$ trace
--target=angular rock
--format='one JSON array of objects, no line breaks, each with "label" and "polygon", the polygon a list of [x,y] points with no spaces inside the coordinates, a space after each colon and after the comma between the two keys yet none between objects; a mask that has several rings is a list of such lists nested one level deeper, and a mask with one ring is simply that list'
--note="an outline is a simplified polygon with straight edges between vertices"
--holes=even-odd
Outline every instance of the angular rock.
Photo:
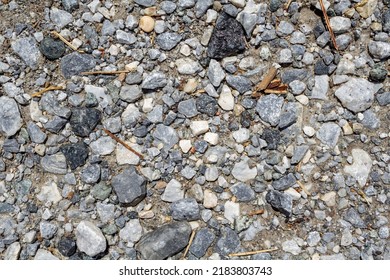
[{"label": "angular rock", "polygon": [[82,252],[86,253],[88,256],[93,257],[99,254],[104,252],[106,250],[107,242],[104,236],[99,228],[91,222],[87,221],[81,221],[78,225],[75,232],[76,236],[76,240],[78,249]]},{"label": "angular rock", "polygon": [[274,150],[277,149],[278,146],[281,138],[279,130],[266,128],[267,129],[264,129],[263,133],[261,136],[261,138],[265,140],[267,144],[267,148],[270,150]]},{"label": "angular rock", "polygon": [[240,240],[236,232],[230,228],[226,227],[222,227],[220,234],[220,237],[216,243],[215,248],[216,252],[223,256],[227,256],[228,254],[238,252],[240,247],[241,247]]},{"label": "angular rock", "polygon": [[90,147],[93,154],[102,155],[108,155],[112,153],[115,149],[116,145],[116,143],[111,137],[107,136],[104,136],[97,139],[97,140],[90,143]]},{"label": "angular rock", "polygon": [[365,228],[367,227],[366,222],[362,219],[357,211],[353,208],[349,208],[344,215],[343,218],[354,226],[354,227],[359,228]]},{"label": "angular rock", "polygon": [[69,13],[67,11],[61,10],[57,8],[53,7],[50,12],[50,18],[53,23],[60,29],[64,28],[66,26],[73,21],[73,16]]},{"label": "angular rock", "polygon": [[337,124],[333,123],[325,123],[321,125],[320,129],[316,132],[316,136],[323,144],[327,145],[332,148],[336,146],[341,130],[341,129]]},{"label": "angular rock", "polygon": [[290,253],[294,255],[299,255],[301,253],[301,249],[298,244],[294,239],[290,239],[292,240],[287,240],[282,243],[282,247],[284,251]]},{"label": "angular rock", "polygon": [[35,255],[34,260],[60,260],[56,257],[50,252],[46,250],[42,249],[38,249],[38,250]]},{"label": "angular rock", "polygon": [[125,101],[131,103],[132,103],[136,101],[141,98],[143,94],[141,90],[138,85],[123,85],[120,92],[120,98]]},{"label": "angular rock", "polygon": [[74,240],[70,238],[64,238],[60,240],[57,247],[60,253],[64,256],[69,257],[73,255],[76,251],[77,248],[75,240]]},{"label": "angular rock", "polygon": [[71,114],[71,110],[68,108],[60,105],[56,97],[53,93],[48,92],[41,97],[40,104],[43,110],[50,114],[67,119]]},{"label": "angular rock", "polygon": [[311,98],[314,99],[326,100],[328,99],[327,95],[329,88],[329,76],[325,75],[321,75],[319,76],[315,76],[315,85],[312,91],[312,93]]},{"label": "angular rock", "polygon": [[28,122],[27,126],[27,130],[31,141],[38,144],[44,143],[47,137],[47,135],[43,132],[41,130],[34,122]]},{"label": "angular rock", "polygon": [[196,101],[196,106],[197,110],[201,113],[204,113],[211,117],[215,116],[216,112],[217,114],[218,108],[217,101],[213,98],[210,96],[206,94],[203,94],[199,96]]},{"label": "angular rock", "polygon": [[136,250],[140,253],[143,259],[150,260],[162,260],[174,255],[178,253],[185,248],[188,244],[190,235],[192,231],[191,227],[189,223],[185,221],[179,222],[173,222],[162,226],[151,232],[150,232],[143,236],[136,246]]},{"label": "angular rock", "polygon": [[53,238],[57,231],[57,226],[51,223],[44,221],[40,223],[40,233],[41,237],[45,239],[49,239]]},{"label": "angular rock", "polygon": [[196,103],[195,99],[192,98],[187,100],[181,101],[178,105],[178,112],[182,114],[188,118],[191,118],[195,116],[199,113],[196,107]]},{"label": "angular rock", "polygon": [[93,164],[84,168],[81,172],[80,177],[81,181],[87,184],[93,184],[99,181],[101,173],[101,169],[99,165],[97,164]]},{"label": "angular rock", "polygon": [[218,105],[224,110],[226,111],[230,111],[234,109],[235,101],[234,96],[233,96],[229,87],[225,85],[223,85],[218,101]]},{"label": "angular rock", "polygon": [[168,82],[164,73],[155,71],[155,72],[150,73],[143,81],[141,87],[142,89],[149,90],[153,90],[159,88],[165,87],[167,85],[167,81]]},{"label": "angular rock", "polygon": [[282,191],[287,189],[291,187],[296,183],[296,179],[294,175],[291,173],[287,174],[289,175],[284,176],[277,180],[272,181],[272,185],[275,190]]},{"label": "angular rock", "polygon": [[217,21],[209,42],[207,52],[208,57],[216,59],[221,59],[228,56],[232,56],[236,54],[245,50],[245,32],[241,24],[235,19],[226,13],[224,12],[220,14],[220,15]]},{"label": "angular rock", "polygon": [[0,132],[7,137],[13,136],[19,131],[22,126],[22,119],[19,110],[19,108],[15,100],[6,96],[0,96]]},{"label": "angular rock", "polygon": [[249,185],[242,183],[237,183],[230,187],[230,190],[235,197],[236,197],[238,201],[248,202],[254,200],[256,196],[255,197],[255,193],[253,190]]},{"label": "angular rock", "polygon": [[176,33],[166,32],[161,34],[156,37],[156,42],[157,44],[162,50],[169,51],[176,47],[181,40],[182,40],[182,36]]},{"label": "angular rock", "polygon": [[178,200],[177,200],[173,202],[170,206],[170,208],[171,214],[173,219],[181,221],[184,220],[188,221],[192,221],[200,219],[200,212],[199,207],[195,199],[193,198],[186,198]]},{"label": "angular rock", "polygon": [[39,61],[42,57],[38,47],[36,43],[36,40],[32,37],[24,37],[26,38],[21,38],[11,43],[11,46],[13,50],[26,64],[28,66],[33,70],[37,70],[39,63]]},{"label": "angular rock", "polygon": [[339,16],[335,16],[330,18],[330,24],[334,33],[337,34],[339,34],[347,32],[351,29],[351,20],[348,18]]},{"label": "angular rock", "polygon": [[175,64],[176,64],[178,73],[180,74],[187,75],[191,75],[196,73],[200,71],[201,69],[201,67],[198,62],[195,61],[189,58],[181,58],[177,60],[176,60]]},{"label": "angular rock", "polygon": [[278,191],[270,190],[266,195],[266,201],[276,210],[280,212],[286,216],[288,219],[292,213],[292,197],[289,195]]},{"label": "angular rock", "polygon": [[122,240],[126,242],[136,243],[137,242],[141,239],[143,231],[143,229],[138,219],[132,219],[128,222],[127,222],[124,228],[120,230],[119,235],[121,239]]},{"label": "angular rock", "polygon": [[96,63],[96,61],[92,55],[86,54],[81,54],[78,52],[74,52],[72,53],[67,55],[62,58],[61,61],[60,67],[63,74],[65,78],[69,79],[73,76],[78,75],[82,72],[90,70],[95,67]]},{"label": "angular rock", "polygon": [[298,103],[294,102],[288,102],[283,105],[278,126],[282,130],[290,126],[296,122],[298,118],[299,109],[298,108]]},{"label": "angular rock", "polygon": [[117,175],[113,177],[111,183],[114,190],[118,198],[119,202],[125,205],[135,206],[136,205],[143,200],[146,195],[146,182],[144,178],[137,173],[134,167],[130,167],[125,169]]},{"label": "angular rock", "polygon": [[368,45],[368,50],[371,55],[375,58],[377,59],[384,60],[390,57],[390,43],[378,41],[370,41]]},{"label": "angular rock", "polygon": [[66,11],[71,12],[79,8],[79,5],[78,0],[62,0],[62,5]]},{"label": "angular rock", "polygon": [[372,160],[369,154],[365,151],[361,149],[357,148],[353,149],[352,150],[353,164],[348,166],[344,166],[344,172],[350,175],[355,178],[361,187],[365,186],[373,164]]},{"label": "angular rock", "polygon": [[211,59],[208,70],[207,74],[210,81],[214,87],[219,87],[219,86],[225,77],[225,73],[222,68],[219,62],[213,59]]},{"label": "angular rock", "polygon": [[211,230],[207,228],[203,228],[198,231],[197,232],[189,249],[190,252],[194,255],[199,258],[203,257],[206,253],[207,250],[215,240],[215,235],[212,230]]},{"label": "angular rock", "polygon": [[283,97],[278,96],[274,94],[269,94],[271,95],[266,95],[260,98],[256,106],[256,111],[259,115],[262,120],[274,126],[278,125],[282,108],[284,100]]},{"label": "angular rock", "polygon": [[126,32],[122,30],[117,30],[116,33],[116,38],[118,42],[118,43],[123,44],[131,45],[137,42],[137,38],[134,34]]},{"label": "angular rock", "polygon": [[167,150],[171,149],[179,140],[179,139],[176,132],[172,127],[166,126],[162,124],[158,124],[153,134],[154,139],[159,143],[163,143],[164,145],[163,149]]},{"label": "angular rock", "polygon": [[252,86],[252,82],[247,78],[243,76],[237,76],[229,75],[226,77],[226,81],[228,85],[236,90],[240,93],[242,94],[246,92],[251,90]]},{"label": "angular rock", "polygon": [[70,120],[70,124],[74,133],[78,136],[82,137],[86,137],[95,129],[96,125],[100,122],[102,117],[102,113],[98,110],[93,108],[76,108],[72,109],[72,114]]},{"label": "angular rock", "polygon": [[65,156],[61,153],[56,153],[58,154],[48,155],[44,156],[41,160],[41,165],[44,171],[49,173],[58,174],[66,174],[67,172],[67,167],[66,160]]},{"label": "angular rock", "polygon": [[184,189],[183,191],[181,187],[182,187],[181,183],[176,180],[177,179],[172,179],[166,186],[164,192],[161,196],[161,198],[163,201],[170,202],[174,202],[179,200],[183,198],[184,196]]},{"label": "angular rock", "polygon": [[61,145],[60,151],[63,153],[70,168],[73,170],[80,166],[84,165],[88,157],[88,148],[86,144],[84,143],[77,143],[73,144],[66,144],[62,146]]},{"label": "angular rock", "polygon": [[245,182],[251,180],[253,180],[257,175],[257,169],[256,167],[250,168],[247,162],[243,161],[240,162],[235,164],[231,172],[235,179]]}]

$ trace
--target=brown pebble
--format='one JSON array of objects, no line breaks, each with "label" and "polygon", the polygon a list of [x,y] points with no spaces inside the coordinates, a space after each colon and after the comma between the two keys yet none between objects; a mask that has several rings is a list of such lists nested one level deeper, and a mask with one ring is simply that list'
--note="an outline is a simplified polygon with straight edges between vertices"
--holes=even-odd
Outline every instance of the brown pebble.
[{"label": "brown pebble", "polygon": [[143,31],[148,33],[152,31],[153,31],[155,23],[154,19],[152,17],[148,16],[144,16],[140,18],[139,26]]}]

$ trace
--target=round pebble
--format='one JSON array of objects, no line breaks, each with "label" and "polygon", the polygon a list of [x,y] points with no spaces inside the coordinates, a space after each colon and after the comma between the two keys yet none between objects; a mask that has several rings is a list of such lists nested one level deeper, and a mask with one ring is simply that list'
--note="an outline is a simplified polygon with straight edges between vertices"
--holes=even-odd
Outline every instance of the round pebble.
[{"label": "round pebble", "polygon": [[143,31],[148,33],[152,31],[153,31],[155,25],[155,21],[152,17],[148,16],[142,16],[139,22],[139,26]]},{"label": "round pebble", "polygon": [[48,37],[46,37],[41,41],[40,48],[39,48],[41,52],[46,58],[50,60],[54,60],[59,58],[63,56],[65,52],[65,45],[62,41],[58,40]]}]

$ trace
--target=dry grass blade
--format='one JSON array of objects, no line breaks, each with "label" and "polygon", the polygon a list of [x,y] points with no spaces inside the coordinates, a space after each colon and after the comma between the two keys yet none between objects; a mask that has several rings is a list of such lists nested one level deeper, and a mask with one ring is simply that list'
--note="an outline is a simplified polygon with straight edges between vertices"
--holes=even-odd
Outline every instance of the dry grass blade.
[{"label": "dry grass blade", "polygon": [[271,252],[278,250],[278,248],[274,248],[270,249],[267,249],[263,250],[253,251],[237,253],[233,253],[228,255],[229,257],[242,256],[247,256],[257,254]]},{"label": "dry grass blade", "polygon": [[260,215],[264,213],[264,209],[256,209],[258,210],[254,210],[248,213],[248,216]]},{"label": "dry grass blade", "polygon": [[61,90],[65,89],[61,86],[51,86],[47,87],[40,91],[36,92],[32,94],[31,95],[32,98],[37,97],[39,97],[46,92],[54,90]]},{"label": "dry grass blade", "polygon": [[279,87],[274,89],[268,89],[264,90],[264,93],[269,94],[285,94],[289,93],[287,91],[287,87],[281,86],[283,87]]},{"label": "dry grass blade", "polygon": [[284,9],[285,10],[287,11],[292,2],[292,0],[287,0],[289,1],[285,4]]},{"label": "dry grass blade", "polygon": [[109,131],[107,129],[103,128],[103,129],[105,132],[107,134],[113,139],[122,145],[127,149],[132,152],[140,158],[143,159],[144,157],[143,155],[136,151],[127,144],[122,140],[113,134]]},{"label": "dry grass blade", "polygon": [[78,49],[74,46],[62,36],[62,35],[55,31],[52,31],[51,34],[58,38],[62,41],[69,47],[73,50],[78,52],[80,53],[84,53],[84,51],[76,50]]},{"label": "dry grass blade", "polygon": [[333,45],[336,50],[338,50],[338,47],[336,41],[335,36],[331,27],[330,23],[325,7],[323,3],[323,0],[319,0],[320,4],[324,17],[326,24],[330,34]]},{"label": "dry grass blade", "polygon": [[188,253],[189,249],[192,244],[196,231],[194,229],[191,234],[189,242],[183,255],[181,259],[185,259],[185,258]]},{"label": "dry grass blade", "polygon": [[275,77],[277,73],[277,69],[275,67],[271,67],[261,82],[255,87],[255,92],[264,90],[268,87],[271,82]]},{"label": "dry grass blade", "polygon": [[310,195],[310,193],[307,189],[304,184],[299,181],[297,181],[298,184],[307,195]]},{"label": "dry grass blade", "polygon": [[370,203],[367,197],[364,192],[358,189],[352,188],[350,189],[362,197],[363,200],[369,205],[370,205]]},{"label": "dry grass blade", "polygon": [[116,71],[93,71],[81,72],[81,75],[111,75],[124,73],[128,73],[131,71],[127,70],[118,70]]}]

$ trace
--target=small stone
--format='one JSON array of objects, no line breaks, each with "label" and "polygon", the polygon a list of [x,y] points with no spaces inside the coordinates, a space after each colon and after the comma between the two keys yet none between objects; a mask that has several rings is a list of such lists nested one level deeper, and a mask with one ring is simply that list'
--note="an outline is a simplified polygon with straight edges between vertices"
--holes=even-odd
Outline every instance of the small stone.
[{"label": "small stone", "polygon": [[65,52],[65,45],[62,41],[53,39],[54,38],[46,37],[41,41],[40,46],[39,48],[41,52],[46,58],[50,60],[54,60],[59,58],[63,56]]},{"label": "small stone", "polygon": [[205,176],[206,181],[211,182],[213,182],[217,180],[219,175],[218,170],[216,166],[211,166],[206,169]]},{"label": "small stone", "polygon": [[347,228],[343,230],[341,238],[341,242],[340,245],[343,246],[347,246],[351,245],[353,241],[353,237],[352,234],[349,229],[347,229]]},{"label": "small stone", "polygon": [[120,98],[125,101],[131,103],[133,103],[141,98],[143,94],[139,86],[137,85],[123,85],[120,92]]},{"label": "small stone", "polygon": [[316,132],[314,128],[309,126],[304,126],[303,128],[303,132],[308,136],[310,137],[314,136]]},{"label": "small stone", "polygon": [[118,43],[122,44],[131,45],[137,42],[137,38],[134,34],[126,32],[122,30],[117,30],[116,33],[116,38],[118,42]]},{"label": "small stone", "polygon": [[[123,165],[127,164],[132,165],[138,165],[140,161],[140,159],[136,154],[129,150],[121,144],[117,144],[116,151],[116,160],[119,165]],[[136,144],[132,143],[128,141],[126,142],[125,140],[125,143],[136,151],[140,152],[142,148],[142,147]]]},{"label": "small stone", "polygon": [[372,160],[369,154],[365,151],[361,149],[356,148],[352,150],[353,164],[348,166],[344,166],[344,172],[350,175],[355,178],[361,187],[365,186],[373,164]]},{"label": "small stone", "polygon": [[317,245],[321,240],[321,237],[319,232],[315,231],[311,232],[310,231],[307,237],[307,242],[309,246],[313,247]]},{"label": "small stone", "polygon": [[230,111],[234,109],[235,102],[234,98],[229,87],[225,85],[223,85],[218,101],[218,105],[224,110],[226,111]]},{"label": "small stone", "polygon": [[184,177],[189,180],[193,178],[196,174],[196,171],[190,167],[188,166],[187,166],[183,169],[182,170],[180,174]]},{"label": "small stone", "polygon": [[39,61],[41,58],[41,54],[40,54],[38,46],[36,44],[36,40],[32,37],[24,37],[26,38],[21,38],[11,43],[11,46],[13,50],[26,64],[28,66],[35,71],[38,67]]},{"label": "small stone", "polygon": [[92,223],[88,221],[81,221],[78,225],[76,229],[76,238],[77,246],[79,250],[85,253],[89,256],[93,257],[105,251],[106,249],[106,240],[100,229]]},{"label": "small stone", "polygon": [[362,17],[365,19],[371,16],[374,12],[377,6],[378,2],[377,0],[369,0],[364,2],[358,3],[362,5],[357,5],[355,9],[360,15]]},{"label": "small stone", "polygon": [[290,173],[285,176],[284,176],[277,180],[274,180],[272,183],[273,188],[276,190],[280,191],[285,190],[291,187],[296,183],[296,179],[294,175],[291,173]]},{"label": "small stone", "polygon": [[191,141],[192,140],[180,140],[179,143],[180,148],[182,149],[183,153],[188,153],[192,146]]},{"label": "small stone", "polygon": [[241,128],[238,130],[233,132],[232,135],[236,142],[240,144],[244,143],[249,140],[250,136],[251,136],[250,131],[250,130],[245,128]]},{"label": "small stone", "polygon": [[193,135],[196,136],[200,135],[207,132],[209,130],[209,126],[207,121],[192,121],[190,127]]},{"label": "small stone", "polygon": [[71,12],[79,8],[79,5],[78,0],[62,0],[62,5],[66,11]]},{"label": "small stone", "polygon": [[45,239],[49,239],[53,238],[57,231],[57,226],[51,223],[47,222],[41,222],[40,225],[40,233],[41,237]]},{"label": "small stone", "polygon": [[10,98],[6,96],[0,96],[0,132],[7,137],[13,136],[19,131],[22,126],[22,120],[18,106],[14,99]]},{"label": "small stone", "polygon": [[334,33],[337,34],[339,34],[347,32],[351,29],[351,20],[348,18],[339,16],[335,16],[330,18],[330,24]]},{"label": "small stone", "polygon": [[213,4],[213,0],[197,0],[195,6],[195,16],[198,18],[202,17],[208,10]]},{"label": "small stone", "polygon": [[219,86],[225,77],[225,73],[222,68],[219,62],[214,59],[211,59],[210,62],[208,70],[208,77],[210,81],[213,85],[215,87],[219,87]]},{"label": "small stone", "polygon": [[58,154],[44,156],[41,160],[41,165],[44,171],[49,173],[58,174],[66,174],[67,172],[67,167],[66,160],[65,156],[61,153],[56,153]]},{"label": "small stone", "polygon": [[128,243],[134,243],[138,242],[141,238],[143,233],[143,229],[138,219],[132,219],[126,223],[125,227],[120,230],[119,235],[120,239]]},{"label": "small stone", "polygon": [[294,239],[290,239],[292,240],[287,240],[282,243],[282,246],[283,250],[294,255],[299,255],[301,253],[301,249],[298,244]]},{"label": "small stone", "polygon": [[261,136],[261,138],[265,140],[267,144],[267,148],[270,150],[274,150],[277,149],[278,146],[281,138],[279,130],[266,128],[267,129],[264,129],[263,133]]},{"label": "small stone", "polygon": [[344,216],[343,216],[345,220],[352,224],[354,227],[359,228],[366,228],[366,224],[360,216],[358,212],[353,208],[349,208],[346,212]]},{"label": "small stone", "polygon": [[323,123],[318,131],[317,130],[316,136],[323,144],[327,145],[332,148],[336,146],[341,130],[341,129],[337,124],[333,123],[324,123],[324,125]]},{"label": "small stone", "polygon": [[157,44],[162,50],[169,51],[176,47],[181,40],[182,40],[182,36],[176,33],[173,33],[167,32],[162,34],[161,34],[156,37],[156,42]]},{"label": "small stone", "polygon": [[239,217],[240,215],[240,208],[239,204],[231,201],[226,201],[224,205],[224,217],[232,223],[234,223],[235,219]]},{"label": "small stone", "polygon": [[216,236],[215,235],[212,230],[211,230],[207,228],[203,228],[198,231],[197,232],[189,249],[190,252],[194,255],[199,258],[203,257],[206,253],[208,249],[212,244],[214,241]]},{"label": "small stone", "polygon": [[173,219],[181,221],[184,220],[188,221],[192,221],[200,219],[200,214],[199,207],[195,199],[193,198],[185,198],[173,202],[170,207],[171,214]]},{"label": "small stone", "polygon": [[99,138],[95,141],[91,142],[90,147],[92,151],[93,154],[103,155],[108,155],[112,153],[115,149],[116,145],[116,143],[111,137],[107,136],[104,136]]},{"label": "small stone", "polygon": [[187,246],[189,241],[190,235],[192,231],[191,227],[189,223],[185,221],[175,222],[164,225],[151,232],[150,232],[143,236],[136,246],[136,250],[139,251],[143,259],[150,260],[162,260],[167,258],[176,254],[182,250]]},{"label": "small stone", "polygon": [[327,206],[332,207],[336,205],[336,192],[332,191],[333,192],[329,192],[325,194],[320,197],[321,200],[324,201]]},{"label": "small stone", "polygon": [[155,72],[150,73],[143,81],[141,87],[142,89],[149,90],[153,90],[159,88],[165,87],[166,86],[168,82],[164,73],[155,71]]},{"label": "small stone", "polygon": [[129,128],[130,127],[134,127],[137,123],[138,122],[141,115],[141,114],[138,109],[134,104],[129,104],[123,112],[121,116],[122,122],[123,123],[125,127]]},{"label": "small stone", "polygon": [[103,182],[97,183],[99,184],[94,185],[90,192],[93,197],[97,199],[102,201],[109,197],[110,193],[111,195],[112,188],[105,183]]},{"label": "small stone", "polygon": [[177,6],[174,2],[170,1],[162,1],[160,5],[160,8],[168,14],[170,14],[174,12],[175,11]]},{"label": "small stone", "polygon": [[246,184],[242,183],[238,183],[229,188],[231,189],[230,190],[235,197],[236,197],[238,201],[248,202],[254,200],[255,198],[255,192],[253,191],[251,187]]},{"label": "small stone", "polygon": [[203,206],[208,209],[216,207],[218,204],[218,199],[214,192],[208,189],[207,188],[204,192],[203,196]]},{"label": "small stone", "polygon": [[[293,157],[291,159],[291,164],[298,164],[303,158],[306,154],[309,149],[309,146],[305,145],[301,145],[303,146],[297,146],[294,151]],[[314,133],[313,134],[314,136]]]},{"label": "small stone", "polygon": [[188,118],[191,118],[195,116],[199,113],[196,107],[196,103],[195,99],[192,98],[187,100],[181,101],[178,105],[178,112],[182,114]]},{"label": "small stone", "polygon": [[88,157],[88,148],[86,144],[82,143],[77,143],[75,144],[66,144],[62,146],[61,146],[60,150],[64,155],[69,166],[72,170],[76,169],[76,168],[84,165]]},{"label": "small stone", "polygon": [[197,110],[201,113],[204,113],[211,117],[215,116],[218,110],[218,105],[216,100],[210,96],[206,94],[202,94],[197,98],[196,103]]},{"label": "small stone", "polygon": [[326,100],[328,99],[327,95],[329,88],[329,76],[325,75],[320,75],[322,76],[315,76],[315,85],[312,91],[312,93],[311,98],[315,99]]},{"label": "small stone", "polygon": [[68,79],[72,77],[73,76],[79,75],[81,72],[88,71],[95,67],[96,63],[96,62],[93,56],[88,54],[81,54],[78,52],[74,52],[72,53],[67,55],[62,58],[61,61],[60,67],[63,74],[66,79]]},{"label": "small stone", "polygon": [[293,58],[292,53],[290,49],[282,49],[279,53],[278,63],[281,64],[289,64],[293,62]]},{"label": "small stone", "polygon": [[183,191],[181,187],[182,187],[181,183],[176,180],[177,179],[172,179],[166,186],[166,187],[163,194],[162,193],[161,198],[163,201],[170,202],[174,202],[183,198],[184,198],[184,189]]},{"label": "small stone", "polygon": [[62,29],[73,21],[73,15],[63,10],[59,10],[58,8],[53,7],[50,12],[50,18],[53,23],[58,26],[59,29]]},{"label": "small stone", "polygon": [[250,168],[247,162],[243,161],[240,162],[235,164],[232,170],[232,174],[234,177],[235,178],[243,182],[250,181],[248,180],[253,180],[257,175],[257,169],[256,167],[252,168]]},{"label": "small stone", "polygon": [[101,171],[100,166],[96,164],[95,164],[85,167],[81,172],[80,177],[81,181],[88,184],[92,184],[96,183],[100,179]]},{"label": "small stone", "polygon": [[247,78],[243,76],[237,76],[229,75],[226,77],[226,81],[228,85],[242,94],[252,89],[252,82]]},{"label": "small stone", "polygon": [[153,18],[149,16],[142,16],[140,19],[139,23],[139,27],[145,32],[149,33],[149,32],[153,31],[155,24],[155,22]]},{"label": "small stone", "polygon": [[196,79],[192,78],[190,80],[189,78],[187,82],[184,86],[183,91],[190,94],[195,92],[196,90],[198,85],[198,81]]},{"label": "small stone", "polygon": [[370,41],[368,44],[368,50],[371,55],[375,58],[377,59],[384,60],[390,57],[390,43],[378,41]]},{"label": "small stone", "polygon": [[134,206],[143,200],[146,195],[146,182],[144,178],[137,173],[134,167],[130,167],[125,169],[117,175],[113,177],[111,183],[120,203],[127,205]]},{"label": "small stone", "polygon": [[271,95],[266,95],[261,97],[258,101],[256,107],[256,111],[259,115],[262,120],[272,125],[272,126],[276,126],[279,122],[281,112],[284,100],[283,97],[278,96],[274,94],[269,94]]},{"label": "small stone", "polygon": [[175,63],[177,67],[177,70],[180,74],[189,75],[195,74],[201,70],[201,67],[198,62],[195,61],[189,58],[181,58],[177,60],[176,61]]},{"label": "small stone", "polygon": [[17,260],[19,259],[19,255],[21,250],[21,246],[19,242],[15,242],[10,245],[9,246],[5,252],[4,259],[5,260]]},{"label": "small stone", "polygon": [[386,78],[388,75],[388,71],[384,68],[380,67],[376,67],[372,69],[371,69],[369,73],[369,77],[371,81],[376,82],[383,82]]},{"label": "small stone", "polygon": [[179,140],[179,139],[176,132],[174,128],[160,124],[158,124],[153,134],[154,139],[159,143],[165,144],[164,145],[164,149],[167,150],[171,149]]},{"label": "small stone", "polygon": [[62,197],[55,182],[47,182],[42,186],[40,191],[38,195],[37,196],[38,200],[45,203],[48,202],[55,204],[61,201]]},{"label": "small stone", "polygon": [[56,257],[50,252],[46,250],[42,249],[38,249],[38,250],[35,255],[34,260],[60,260]]},{"label": "small stone", "polygon": [[232,253],[238,252],[241,246],[239,237],[235,231],[228,227],[223,227],[220,231],[220,237],[217,242],[215,246],[215,249],[220,255],[225,256]]},{"label": "small stone", "polygon": [[282,192],[272,190],[267,193],[266,197],[266,201],[276,210],[280,212],[286,216],[286,217],[290,217],[292,213],[292,199],[290,195],[282,193]]},{"label": "small stone", "polygon": [[76,243],[73,239],[69,238],[64,238],[60,240],[57,247],[59,251],[63,256],[68,257],[72,256],[76,251],[77,247],[76,248]]},{"label": "small stone", "polygon": [[27,130],[31,141],[38,144],[44,143],[47,137],[47,135],[43,132],[41,130],[36,124],[32,122],[28,122],[27,126]]}]

